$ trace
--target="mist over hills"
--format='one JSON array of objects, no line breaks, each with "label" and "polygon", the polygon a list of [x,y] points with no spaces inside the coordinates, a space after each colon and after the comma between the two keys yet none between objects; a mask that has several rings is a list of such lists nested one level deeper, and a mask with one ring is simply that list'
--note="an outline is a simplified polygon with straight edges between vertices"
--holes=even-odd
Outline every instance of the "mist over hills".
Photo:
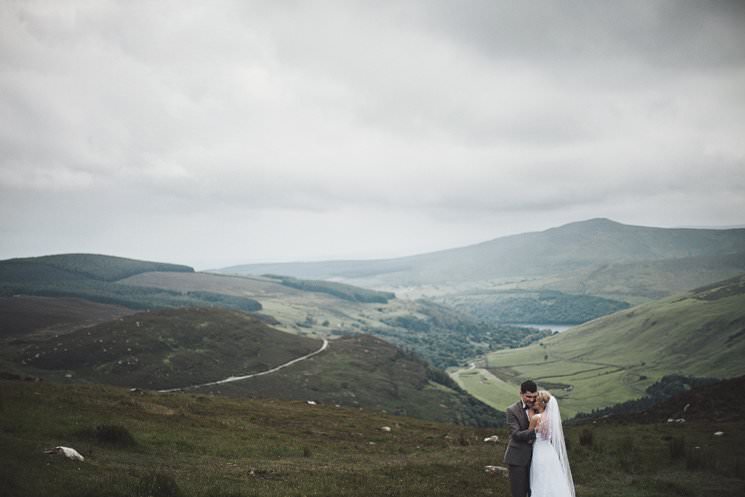
[{"label": "mist over hills", "polygon": [[[700,273],[695,284],[704,284],[745,271],[745,229],[673,229],[625,225],[608,219],[599,218],[569,224],[543,231],[503,237],[470,246],[393,259],[361,261],[340,261],[242,265],[219,269],[222,273],[251,274],[273,273],[304,278],[335,279],[375,287],[414,286],[463,283],[507,279],[543,279],[552,277],[557,288],[563,278],[571,278],[578,274],[600,269],[610,264],[660,264],[664,261],[683,261],[676,269]],[[713,274],[708,275],[693,267],[686,267],[685,258],[694,263],[696,258],[705,258]],[[574,285],[570,290],[578,291],[578,285]]]}]

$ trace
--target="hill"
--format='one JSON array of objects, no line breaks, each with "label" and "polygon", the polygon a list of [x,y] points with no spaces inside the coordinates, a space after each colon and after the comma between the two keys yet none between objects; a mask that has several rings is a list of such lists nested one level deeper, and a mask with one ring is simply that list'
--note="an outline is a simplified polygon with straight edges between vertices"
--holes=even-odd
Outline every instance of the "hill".
[{"label": "hill", "polygon": [[121,283],[118,280],[153,271],[187,274],[195,272],[190,267],[171,264],[142,261],[102,255],[80,254],[65,254],[49,256],[0,261],[0,298],[17,295],[78,298],[98,303],[119,305],[133,309],[142,309],[191,306],[196,305],[230,307],[250,311],[260,310],[261,306],[257,301],[243,298],[228,297],[218,293],[180,293],[162,289],[134,286]]},{"label": "hill", "polygon": [[398,415],[477,426],[494,426],[503,424],[504,414],[490,408],[464,392],[452,382],[445,372],[431,367],[424,361],[380,339],[367,335],[357,335],[337,339],[330,342],[328,351],[273,374],[252,378],[245,381],[207,387],[199,390],[226,395],[301,400],[306,399],[333,405],[364,407]]},{"label": "hill", "polygon": [[475,371],[454,373],[462,385],[493,406],[504,408],[512,397],[508,392],[514,391],[523,379],[532,378],[555,393],[563,402],[564,414],[569,415],[644,396],[647,387],[664,376],[672,373],[700,377],[728,378],[745,374],[745,363],[741,359],[745,351],[745,275],[683,294],[642,305],[589,322],[521,349],[503,350],[488,354],[485,366],[489,374],[481,380],[489,384],[491,375],[495,376],[494,387],[477,393],[463,381]]},{"label": "hill", "polygon": [[[201,394],[159,394],[102,386],[0,381],[0,480],[2,495],[34,497],[38,495],[120,497],[135,495],[265,497],[289,496],[330,497],[376,497],[385,495],[413,497],[486,496],[509,495],[507,478],[483,471],[486,465],[500,464],[506,436],[504,429],[480,429],[392,416],[370,411],[288,401],[235,399]],[[736,464],[744,458],[745,436],[742,420],[727,423],[643,424],[602,423],[567,427],[565,432],[578,497],[601,495],[628,497],[706,496],[739,497],[743,491],[743,471]],[[86,456],[83,464],[44,454],[43,450],[58,445],[73,447]],[[496,433],[500,438],[498,445],[484,443],[482,439]],[[726,437],[711,436],[717,429],[726,432]],[[682,440],[681,451],[670,450]],[[695,458],[705,452],[707,459]]]},{"label": "hill", "polygon": [[[555,275],[564,275],[605,265],[699,257],[711,257],[714,265],[716,258],[745,253],[745,229],[717,230],[695,229],[668,229],[625,225],[606,219],[592,219],[542,231],[499,238],[476,245],[414,256],[385,260],[246,265],[224,268],[219,272],[241,274],[256,274],[275,273],[303,278],[338,279],[374,287],[414,286],[518,278],[542,278]],[[745,259],[741,256],[734,262],[740,273],[745,269]],[[734,263],[728,260],[722,262],[725,266]],[[697,285],[703,284],[699,278]]]},{"label": "hill", "polygon": [[82,275],[96,280],[107,281],[116,281],[137,274],[156,271],[181,272],[194,272],[193,268],[182,265],[138,260],[119,257],[95,254],[60,254],[55,255],[27,258],[22,258],[0,261],[1,265],[25,264],[55,268],[70,273]]},{"label": "hill", "polygon": [[[17,338],[6,342],[0,355],[1,367],[12,374],[35,376],[58,382],[100,383],[148,389],[173,389],[214,382],[235,376],[243,376],[268,370],[318,350],[322,340],[285,333],[269,327],[251,315],[231,310],[191,308],[163,310],[141,313],[59,335]],[[432,419],[472,424],[500,424],[503,416],[459,390],[445,373],[379,339],[363,335],[333,341],[328,351],[271,374],[234,383],[198,389],[241,396],[320,401],[371,408]]]},{"label": "hill", "polygon": [[216,309],[191,308],[161,310],[130,315],[120,319],[77,330],[60,336],[16,339],[8,343],[9,349],[3,352],[3,358],[27,373],[58,381],[78,381],[153,389],[175,388],[222,379],[232,375],[253,373],[271,368],[318,349],[321,341],[292,335],[272,329],[248,314],[235,311]]},{"label": "hill", "polygon": [[0,297],[0,338],[8,336],[20,336],[41,332],[58,334],[82,327],[119,318],[136,312],[121,306],[102,304],[80,299],[25,296],[14,296],[12,297]]},{"label": "hill", "polygon": [[326,293],[347,300],[356,302],[377,303],[386,303],[395,298],[395,294],[390,292],[383,292],[365,289],[346,284],[316,280],[305,280],[291,277],[275,275],[264,275],[267,277],[278,281],[283,285],[302,290],[312,292]]}]

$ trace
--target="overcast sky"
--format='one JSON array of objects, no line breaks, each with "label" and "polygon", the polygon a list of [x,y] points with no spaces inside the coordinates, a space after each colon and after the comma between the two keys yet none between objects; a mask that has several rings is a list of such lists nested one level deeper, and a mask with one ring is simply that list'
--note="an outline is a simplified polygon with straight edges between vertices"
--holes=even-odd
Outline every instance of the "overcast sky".
[{"label": "overcast sky", "polygon": [[0,15],[0,258],[72,252],[90,252],[189,264],[201,270],[248,262],[388,257],[453,247],[595,217],[608,217],[624,223],[659,226],[720,226],[745,224],[745,2],[657,1],[560,2],[470,1],[133,1],[1,0]]}]

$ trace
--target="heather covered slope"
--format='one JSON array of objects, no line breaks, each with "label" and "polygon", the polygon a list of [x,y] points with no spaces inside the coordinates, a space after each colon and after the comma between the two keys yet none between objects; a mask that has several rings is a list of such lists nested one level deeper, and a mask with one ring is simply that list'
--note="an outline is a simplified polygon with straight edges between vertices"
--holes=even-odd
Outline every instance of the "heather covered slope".
[{"label": "heather covered slope", "polygon": [[249,314],[228,310],[195,308],[161,310],[136,314],[78,330],[59,336],[17,339],[9,342],[2,356],[13,368],[51,380],[114,384],[124,386],[154,389],[174,388],[220,380],[232,375],[245,374],[266,370],[318,349],[322,345],[320,340],[287,334],[270,328]]},{"label": "heather covered slope", "polygon": [[106,304],[101,304],[81,299],[26,296],[19,295],[11,297],[0,297],[0,337],[11,336],[20,336],[32,333],[64,333],[70,330],[118,318],[136,312],[121,306]]},{"label": "heather covered slope", "polygon": [[[319,350],[323,340],[275,330],[249,314],[223,309],[194,309],[161,310],[136,314],[61,335],[22,337],[6,341],[0,354],[0,370],[20,376],[36,376],[50,381],[68,383],[99,383],[147,389],[166,389],[187,388],[228,378],[267,371]],[[327,351],[272,373],[232,383],[194,389],[199,392],[216,392],[245,397],[280,398],[298,400],[313,400],[343,405],[369,408],[430,419],[481,425],[493,425],[502,423],[502,415],[458,389],[444,372],[430,366],[422,360],[374,337],[362,335],[330,341]]]}]

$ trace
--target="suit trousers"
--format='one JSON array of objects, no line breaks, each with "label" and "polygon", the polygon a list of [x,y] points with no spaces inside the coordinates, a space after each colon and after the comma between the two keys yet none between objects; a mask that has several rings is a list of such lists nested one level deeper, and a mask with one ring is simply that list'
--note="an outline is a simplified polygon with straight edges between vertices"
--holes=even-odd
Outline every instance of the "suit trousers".
[{"label": "suit trousers", "polygon": [[512,497],[525,497],[530,495],[530,466],[508,465],[509,477],[511,485],[511,491]]}]

